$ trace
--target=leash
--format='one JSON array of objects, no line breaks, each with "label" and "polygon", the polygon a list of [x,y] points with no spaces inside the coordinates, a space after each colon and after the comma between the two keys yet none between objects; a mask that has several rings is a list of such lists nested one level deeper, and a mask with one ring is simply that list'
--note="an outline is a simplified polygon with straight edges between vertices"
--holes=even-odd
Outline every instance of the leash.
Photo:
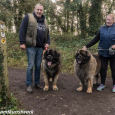
[{"label": "leash", "polygon": [[110,50],[108,49],[97,49],[98,51],[103,50]]}]

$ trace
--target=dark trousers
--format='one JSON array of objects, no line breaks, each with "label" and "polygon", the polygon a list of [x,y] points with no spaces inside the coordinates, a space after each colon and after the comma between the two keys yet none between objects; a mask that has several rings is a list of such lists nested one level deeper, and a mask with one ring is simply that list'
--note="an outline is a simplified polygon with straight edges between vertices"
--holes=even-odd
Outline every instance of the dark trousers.
[{"label": "dark trousers", "polygon": [[104,57],[100,56],[101,62],[101,73],[100,71],[101,78],[101,84],[104,84],[105,86],[106,75],[107,77],[107,72],[108,62],[110,62],[110,67],[113,81],[113,85],[115,85],[115,57]]}]

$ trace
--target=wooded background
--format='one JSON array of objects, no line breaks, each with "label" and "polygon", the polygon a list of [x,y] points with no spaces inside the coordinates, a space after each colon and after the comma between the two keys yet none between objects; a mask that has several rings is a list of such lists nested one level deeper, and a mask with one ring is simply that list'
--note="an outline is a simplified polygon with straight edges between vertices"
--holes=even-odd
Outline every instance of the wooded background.
[{"label": "wooded background", "polygon": [[[62,60],[61,73],[68,73],[75,74],[74,70],[73,65],[75,57],[75,52],[79,49],[81,48],[89,42],[95,35],[101,26],[105,24],[105,19],[108,13],[115,13],[115,0],[0,0],[0,19],[2,23],[4,22],[7,28],[6,34],[7,50],[7,60],[6,58],[6,54],[4,59],[8,61],[8,67],[23,68],[27,68],[27,59],[26,52],[25,52],[20,49],[19,36],[19,29],[22,21],[24,17],[27,13],[32,13],[34,10],[34,8],[37,3],[41,3],[44,7],[44,14],[47,19],[50,31],[50,35],[51,41],[50,48],[52,48],[56,49],[60,52]],[[17,107],[16,102],[11,95],[11,100],[7,97],[6,92],[7,91],[5,85],[2,89],[2,94],[0,91],[0,110],[16,110]],[[87,49],[92,52],[92,53],[97,52],[98,44],[96,44],[91,48],[93,49]],[[1,70],[2,70],[3,57],[1,56],[0,57]],[[6,44],[0,44],[0,47],[4,48]],[[4,77],[2,71],[1,73],[1,79]],[[108,69],[108,74],[110,77],[110,69]],[[0,81],[3,85],[4,81],[5,80]],[[9,80],[7,79],[6,83]],[[2,54],[1,52],[0,50],[0,54]],[[2,41],[2,36],[1,39]]]},{"label": "wooded background", "polygon": [[13,32],[13,27],[15,27],[17,33],[19,32],[19,28],[23,18],[25,15],[25,14],[33,12],[34,8],[34,7],[37,3],[41,3],[44,7],[44,13],[48,21],[50,30],[50,33],[55,34],[61,34],[68,33],[72,35],[81,35],[83,39],[86,36],[91,36],[96,34],[100,27],[101,26],[104,24],[105,24],[105,19],[107,14],[115,12],[115,0],[55,0],[55,2],[52,2],[52,0],[0,0],[0,20],[4,21],[7,27],[9,32]]}]

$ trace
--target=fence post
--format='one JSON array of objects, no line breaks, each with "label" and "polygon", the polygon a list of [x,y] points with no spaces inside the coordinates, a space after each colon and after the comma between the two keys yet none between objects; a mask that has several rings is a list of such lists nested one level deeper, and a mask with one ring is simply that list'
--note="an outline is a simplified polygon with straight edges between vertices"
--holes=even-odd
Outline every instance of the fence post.
[{"label": "fence post", "polygon": [[[3,21],[0,21],[0,46],[3,53],[4,58],[3,62],[3,66],[4,66],[3,72],[5,83],[6,89],[7,87],[7,93],[6,91],[8,98],[10,96],[9,93],[9,81],[8,76],[7,63],[7,51],[6,38],[5,33],[6,29],[5,24]],[[0,90],[1,88],[1,83],[0,85]]]}]

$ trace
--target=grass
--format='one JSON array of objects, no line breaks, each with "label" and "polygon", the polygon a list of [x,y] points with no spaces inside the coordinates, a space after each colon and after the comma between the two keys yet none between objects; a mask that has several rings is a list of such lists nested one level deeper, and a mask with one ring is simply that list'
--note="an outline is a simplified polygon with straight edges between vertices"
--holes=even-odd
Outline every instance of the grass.
[{"label": "grass", "polygon": [[[4,99],[5,98],[3,101],[0,97],[0,110],[1,112],[4,111],[2,112],[7,111],[21,111],[19,108],[19,104],[15,97],[14,97],[12,93],[11,94],[9,98],[7,95],[4,95]],[[12,115],[11,113],[10,115]],[[20,113],[19,115],[21,115]]]},{"label": "grass", "polygon": [[[74,72],[74,65],[73,65],[75,58],[75,52],[79,49],[80,49],[85,45],[86,45],[87,42],[91,39],[93,38],[91,37],[87,38],[87,41],[85,38],[85,40],[77,38],[76,36],[67,35],[59,36],[55,35],[57,36],[52,36],[52,38],[56,38],[52,40],[54,41],[56,46],[57,46],[57,50],[59,50],[61,54],[62,60],[62,72],[66,73],[70,73],[73,74]],[[91,52],[95,52],[96,51],[95,49],[95,45],[92,50],[91,48],[90,50]]]},{"label": "grass", "polygon": [[[63,73],[67,73],[74,74],[74,65],[73,65],[75,57],[75,52],[79,49],[80,49],[90,41],[93,37],[88,37],[85,39],[80,39],[80,38],[76,36],[68,35],[64,34],[66,35],[51,35],[51,41],[50,48],[56,49],[60,52],[62,60],[62,65],[61,72]],[[27,66],[27,60],[26,51],[22,51],[20,48],[19,39],[17,34],[9,33],[6,34],[7,44],[7,51],[8,63],[8,67],[22,68],[26,68]],[[10,101],[5,108],[3,106],[2,109],[18,110],[17,109],[17,103],[14,97],[12,95]],[[88,50],[92,52],[93,53],[98,51],[96,49],[98,44],[95,45]],[[110,68],[108,71],[110,72]]]},{"label": "grass", "polygon": [[8,33],[6,34],[7,44],[7,51],[8,63],[8,67],[24,68],[27,66],[27,62],[26,51],[22,51],[20,48],[20,46],[18,36],[17,34]]},{"label": "grass", "polygon": [[[72,73],[70,74],[74,73],[74,65],[73,67],[75,52],[79,49],[80,49],[85,45],[87,44],[85,43],[89,43],[87,42],[93,38],[94,37],[88,37],[84,40],[85,39],[80,39],[76,36],[71,36],[73,35],[64,34],[66,35],[51,35],[50,38],[51,36],[51,41],[50,48],[57,49],[61,54],[62,61],[62,65],[61,72],[64,73]],[[26,68],[27,66],[27,60],[26,51],[22,51],[20,48],[19,39],[17,34],[9,33],[6,34],[7,42],[7,47],[8,63],[8,67],[22,68]],[[92,52],[96,52],[96,50],[93,50],[98,46],[93,46],[92,49],[89,50]]]},{"label": "grass", "polygon": [[[93,37],[90,36],[85,38],[86,39],[83,39],[79,37],[66,34],[62,35],[50,35],[51,41],[50,48],[56,49],[60,52],[62,60],[62,65],[61,72],[64,73],[68,73],[73,74],[74,72],[74,65],[73,65],[75,57],[73,56],[75,56],[75,52],[79,49],[80,49],[90,41]],[[23,68],[27,68],[27,60],[26,51],[22,51],[20,48],[19,39],[18,34],[8,33],[6,34],[7,42],[7,47],[8,63],[8,67]],[[91,53],[97,52],[97,50],[96,50],[98,47],[98,42],[97,44],[88,49]],[[109,74],[110,73],[110,69],[108,69]]]},{"label": "grass", "polygon": [[[7,97],[7,95],[4,95],[5,98],[3,103],[1,97],[0,99],[0,103],[1,103],[0,107],[0,111],[9,110],[15,111],[18,110],[18,105],[17,107],[18,103],[16,99],[16,97],[15,99],[12,93],[11,93],[10,97]],[[4,104],[4,102],[5,102],[5,103]]]}]

